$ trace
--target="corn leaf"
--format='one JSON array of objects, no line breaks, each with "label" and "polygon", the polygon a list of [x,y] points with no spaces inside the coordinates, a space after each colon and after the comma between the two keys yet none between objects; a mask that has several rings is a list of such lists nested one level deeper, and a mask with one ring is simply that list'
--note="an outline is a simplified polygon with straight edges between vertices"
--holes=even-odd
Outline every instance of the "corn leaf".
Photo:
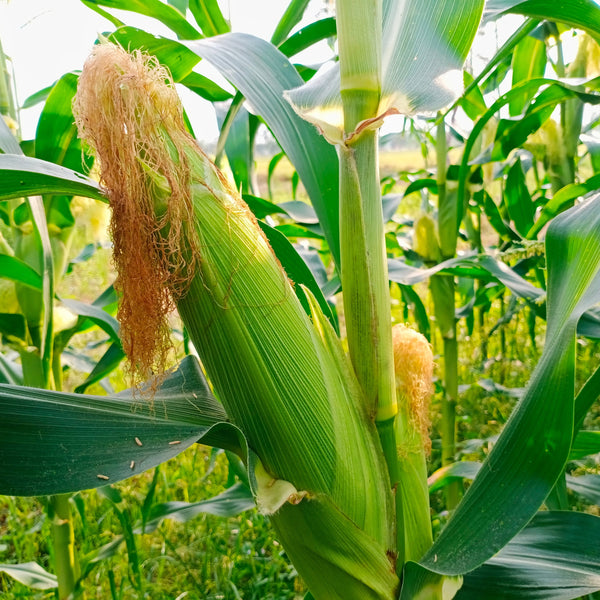
[{"label": "corn leaf", "polygon": [[312,23],[301,29],[291,36],[278,46],[279,50],[287,57],[291,57],[318,42],[332,37],[336,35],[336,23],[335,18],[329,17]]},{"label": "corn leaf", "polygon": [[225,33],[230,31],[230,26],[224,17],[219,7],[217,0],[190,0],[189,4],[189,8],[195,20],[205,36],[209,37]]},{"label": "corn leaf", "polygon": [[[39,241],[39,256],[37,262],[41,267],[41,288],[43,308],[39,349],[44,380],[46,384],[50,379],[53,344],[53,309],[54,287],[54,266],[53,251],[48,230],[46,212],[40,190],[35,187],[26,193],[28,177],[22,175],[15,180],[15,171],[8,170],[3,173],[4,181],[8,180],[9,184],[3,187],[4,192],[16,184],[21,188],[21,193],[6,197],[0,191],[0,200],[16,197],[26,196],[26,202],[35,233]],[[3,165],[20,165],[34,159],[26,159],[19,146],[17,154],[13,155],[0,155],[0,170]],[[45,165],[51,165],[59,169],[63,168],[44,161],[39,161]]]},{"label": "corn leaf", "polygon": [[78,138],[71,107],[73,97],[76,91],[78,76],[73,73],[67,73],[60,78],[53,87],[45,103],[37,125],[35,143],[35,157],[59,165],[78,171],[83,172],[82,152],[81,143]]},{"label": "corn leaf", "polygon": [[236,483],[215,497],[196,502],[189,502],[173,501],[152,505],[143,532],[149,533],[155,530],[164,519],[171,519],[181,523],[186,523],[201,514],[210,514],[223,517],[230,517],[235,516],[247,510],[255,508],[255,502],[250,488],[242,483]]},{"label": "corn leaf", "polygon": [[490,256],[475,256],[459,257],[444,261],[428,269],[424,269],[411,266],[397,259],[389,259],[388,264],[389,279],[403,285],[413,285],[441,272],[445,273],[482,279],[497,279],[516,295],[529,301],[538,302],[542,301],[545,295],[544,291],[534,286],[505,264]]},{"label": "corn leaf", "polygon": [[536,515],[529,525],[495,556],[478,569],[464,577],[464,585],[456,596],[456,600],[478,600],[484,597],[488,600],[571,600],[600,590],[600,518],[587,514],[572,512],[541,512]]},{"label": "corn leaf", "polygon": [[567,486],[571,491],[575,492],[584,498],[589,502],[600,507],[600,475],[589,474],[589,475],[574,476],[566,475]]},{"label": "corn leaf", "polygon": [[294,27],[300,22],[309,3],[309,0],[291,0],[277,26],[271,38],[271,43],[276,46],[278,46],[287,38]]},{"label": "corn leaf", "polygon": [[229,424],[223,408],[214,398],[195,358],[187,357],[171,375],[167,377],[150,402],[138,393],[134,395],[128,392],[108,397],[64,393],[0,384],[0,409],[3,415],[0,425],[0,493],[10,495],[34,495],[53,494],[97,487],[124,479],[160,464],[202,439],[214,445],[240,450],[236,428]]},{"label": "corn leaf", "polygon": [[35,562],[28,562],[19,564],[0,564],[0,571],[8,575],[17,581],[32,589],[43,590],[53,589],[58,587],[58,582],[56,576],[48,572]]},{"label": "corn leaf", "polygon": [[104,7],[134,12],[159,20],[176,34],[180,39],[197,39],[201,37],[200,32],[195,29],[176,8],[158,0],[85,0],[84,4],[93,9],[97,7]]},{"label": "corn leaf", "polygon": [[94,367],[84,382],[75,388],[75,393],[80,394],[84,394],[88,387],[100,381],[114,370],[122,361],[126,357],[122,348],[121,343],[113,342],[108,348]]},{"label": "corn leaf", "polygon": [[272,45],[251,35],[230,33],[214,38],[187,43],[189,48],[213,64],[245,97],[254,111],[262,117],[277,139],[299,174],[318,216],[335,259],[339,262],[339,212],[338,161],[336,153],[318,134],[316,130],[297,115],[283,97],[284,90],[299,86],[304,82],[287,58]]},{"label": "corn leaf", "polygon": [[19,283],[26,285],[37,290],[42,290],[42,279],[40,275],[26,263],[15,257],[4,254],[0,254],[0,277]]},{"label": "corn leaf", "polygon": [[[483,8],[483,0],[435,0],[398,2],[388,0],[383,2],[382,73],[382,94],[375,122],[379,121],[385,114],[396,113],[407,114],[435,111],[455,99],[462,92],[462,79],[458,73],[466,57],[478,27]],[[343,118],[340,90],[340,73],[338,63],[325,67],[305,85],[288,92],[287,96],[298,113],[319,127],[327,138],[334,143],[341,142]]]},{"label": "corn leaf", "polygon": [[508,171],[504,194],[504,198],[507,210],[517,232],[524,237],[533,225],[535,214],[535,206],[528,189],[520,158],[518,158]]},{"label": "corn leaf", "polygon": [[569,458],[572,461],[579,460],[589,455],[600,453],[600,431],[594,431],[580,430],[576,435],[572,446]]},{"label": "corn leaf", "polygon": [[505,546],[531,519],[554,485],[568,458],[573,436],[575,396],[574,390],[575,342],[577,324],[582,314],[596,303],[600,292],[600,194],[590,201],[559,215],[549,227],[546,240],[548,273],[547,328],[545,348],[524,395],[467,493],[432,548],[421,561],[421,565],[430,571],[452,575],[466,573],[476,568]]},{"label": "corn leaf", "polygon": [[93,304],[89,304],[71,299],[62,299],[61,302],[65,306],[72,312],[82,317],[85,317],[91,321],[107,333],[113,341],[119,342],[119,324],[116,319],[101,308]]},{"label": "corn leaf", "polygon": [[2,180],[2,186],[0,190],[0,201],[36,194],[52,194],[79,195],[105,201],[107,200],[102,194],[97,183],[82,174],[67,168],[34,158],[10,154],[0,155],[0,176]]},{"label": "corn leaf", "polygon": [[168,65],[174,81],[179,82],[190,74],[199,61],[199,57],[177,41],[151,34],[143,30],[129,26],[120,28],[109,36],[110,40],[132,50],[138,49],[156,57],[163,64]]},{"label": "corn leaf", "polygon": [[[513,87],[520,82],[544,76],[546,64],[546,47],[544,42],[530,35],[523,38],[517,45],[514,50],[512,62],[513,73],[512,82]],[[509,105],[509,112],[510,116],[516,116],[522,113],[528,100],[527,95],[520,97],[518,96],[512,99]]]},{"label": "corn leaf", "polygon": [[503,14],[508,13],[521,14],[535,19],[556,21],[588,31],[596,37],[600,39],[600,8],[597,3],[592,0],[563,0],[559,3],[548,2],[547,0],[490,0],[486,3],[485,20],[491,20],[497,18]]}]

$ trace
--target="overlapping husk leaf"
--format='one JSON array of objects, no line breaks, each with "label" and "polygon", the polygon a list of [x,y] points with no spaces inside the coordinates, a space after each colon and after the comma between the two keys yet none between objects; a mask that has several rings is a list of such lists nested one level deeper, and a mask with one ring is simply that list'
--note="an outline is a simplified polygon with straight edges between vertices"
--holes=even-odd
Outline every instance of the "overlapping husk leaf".
[{"label": "overlapping husk leaf", "polygon": [[75,108],[80,132],[96,150],[105,187],[113,210],[112,226],[126,348],[133,365],[145,372],[163,367],[167,334],[166,312],[175,303],[217,394],[233,422],[242,429],[262,465],[250,477],[256,482],[258,505],[270,515],[288,553],[317,600],[392,599],[398,582],[387,554],[391,547],[389,481],[374,427],[361,406],[360,390],[332,328],[314,303],[312,320],[304,312],[287,277],[245,203],[186,132],[177,95],[166,71],[152,59],[104,43],[95,48],[82,73]]}]

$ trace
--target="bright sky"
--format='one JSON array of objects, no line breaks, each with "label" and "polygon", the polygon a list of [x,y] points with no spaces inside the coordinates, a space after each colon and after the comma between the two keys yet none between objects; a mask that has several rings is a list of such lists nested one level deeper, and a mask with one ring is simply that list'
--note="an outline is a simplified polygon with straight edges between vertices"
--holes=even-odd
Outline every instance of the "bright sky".
[{"label": "bright sky", "polygon": [[[114,30],[111,23],[85,6],[78,0],[0,0],[0,38],[5,54],[12,59],[19,103],[38,90],[50,85],[66,72],[80,69],[99,32]],[[230,19],[233,30],[251,33],[262,37],[269,38],[290,0],[219,0],[226,18]],[[218,132],[213,110],[208,103],[191,94],[183,99],[187,109],[198,132],[203,131],[202,138],[211,139],[217,136]],[[172,33],[157,21],[124,11],[110,11],[126,23],[146,29],[154,33],[173,37]],[[41,106],[21,112],[23,139],[33,137]],[[307,22],[314,20],[323,6],[323,2],[314,0],[307,10]],[[189,107],[189,101],[193,99],[197,106]]]}]

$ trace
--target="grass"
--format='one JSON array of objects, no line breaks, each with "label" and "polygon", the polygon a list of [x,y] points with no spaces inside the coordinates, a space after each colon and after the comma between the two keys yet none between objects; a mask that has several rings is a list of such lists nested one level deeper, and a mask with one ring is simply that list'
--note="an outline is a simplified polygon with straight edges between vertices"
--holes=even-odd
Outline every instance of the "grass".
[{"label": "grass", "polygon": [[[166,520],[154,532],[135,536],[138,557],[134,560],[123,543],[115,556],[99,561],[85,581],[84,589],[88,598],[117,599],[258,600],[293,600],[304,598],[304,587],[277,541],[267,519],[253,509],[233,519],[202,515],[186,523]],[[467,447],[463,459],[481,460],[506,421],[516,400],[511,394],[490,391],[484,381],[491,380],[510,389],[525,386],[543,348],[544,321],[536,319],[535,337],[530,336],[527,307],[488,338],[488,333],[502,313],[497,301],[479,326],[476,322],[471,333],[462,319],[459,325],[461,398],[458,413],[459,440],[482,440]],[[0,497],[0,563],[18,563],[36,561],[51,572],[50,524],[42,499]],[[154,502],[202,500],[216,495],[232,482],[226,458],[221,452],[214,461],[210,449],[196,445],[164,465],[158,471]],[[116,539],[124,531],[113,502],[96,490],[76,494],[76,537],[81,558]],[[113,278],[107,250],[102,249],[86,262],[77,264],[61,283],[60,294],[91,302]],[[145,499],[152,486],[154,470],[114,485],[124,499],[117,506],[130,524],[140,520]],[[578,386],[584,381],[600,358],[600,343],[583,339],[578,345]],[[53,591],[35,592],[0,573],[0,599],[20,598],[49,599],[55,597]],[[277,168],[274,188],[280,201],[291,199],[291,166],[283,162]],[[439,467],[440,456],[436,444],[442,390],[439,386],[432,408],[434,445],[429,470]],[[77,255],[90,238],[92,224],[83,219],[73,245],[73,255]],[[441,493],[431,499],[437,531],[445,519]],[[382,156],[383,169],[396,172],[403,159],[398,152]],[[96,332],[76,339],[76,349],[82,350],[103,337]],[[600,409],[597,405],[587,417],[586,428],[600,428]],[[395,319],[403,322],[403,304],[394,285]],[[82,381],[83,374],[72,369],[67,374],[67,389]],[[266,179],[264,175],[268,162],[257,165],[264,176],[259,180],[260,192],[266,197]],[[117,372],[110,380],[116,389],[124,387],[122,374]],[[410,155],[408,168],[422,168],[417,156]],[[400,206],[400,212],[410,210],[412,214],[418,207],[413,203]],[[433,346],[438,358],[442,347],[441,341],[434,337]],[[597,509],[578,501],[578,508],[597,513]],[[97,385],[90,392],[104,393]]]}]

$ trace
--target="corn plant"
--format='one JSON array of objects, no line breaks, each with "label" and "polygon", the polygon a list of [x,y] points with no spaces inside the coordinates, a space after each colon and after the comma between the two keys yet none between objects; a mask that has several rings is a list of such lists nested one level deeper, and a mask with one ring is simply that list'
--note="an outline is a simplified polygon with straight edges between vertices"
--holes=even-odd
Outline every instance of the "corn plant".
[{"label": "corn plant", "polygon": [[[163,48],[158,58],[109,43],[98,44],[83,69],[74,106],[79,133],[95,151],[100,166],[102,191],[111,206],[122,342],[134,381],[148,380],[126,393],[103,397],[2,384],[0,492],[15,495],[59,494],[113,483],[156,465],[198,441],[234,452],[243,463],[256,504],[270,519],[289,556],[315,599],[417,599],[535,597],[574,598],[600,589],[600,561],[595,540],[600,528],[597,516],[556,512],[538,512],[562,471],[585,413],[596,399],[597,371],[576,397],[574,387],[576,329],[580,318],[595,306],[600,288],[598,196],[556,217],[546,234],[548,343],[513,416],[439,537],[433,542],[426,480],[427,400],[431,392],[432,355],[426,342],[413,331],[391,327],[388,271],[378,170],[377,130],[387,114],[437,110],[454,99],[451,72],[460,70],[479,24],[484,2],[367,2],[337,1],[338,63],[305,83],[276,46],[250,36],[231,33],[206,38],[173,7],[157,0],[137,9],[161,18],[181,40],[155,40],[124,27],[112,37]],[[186,80],[198,55],[220,69],[272,129],[307,189],[339,272],[343,294],[348,354],[332,323],[322,293],[309,276],[292,278],[298,255],[266,227],[261,227],[234,187],[199,148],[186,126],[170,73],[161,65],[169,57],[179,69],[176,80]],[[39,191],[100,196],[98,184],[51,163],[0,154],[3,200]],[[170,371],[164,370],[169,343],[166,316],[173,306],[179,311],[201,363],[191,356]],[[207,13],[194,4],[194,16],[203,33],[220,33],[217,3],[206,2]],[[129,8],[128,2],[87,2]]]}]

